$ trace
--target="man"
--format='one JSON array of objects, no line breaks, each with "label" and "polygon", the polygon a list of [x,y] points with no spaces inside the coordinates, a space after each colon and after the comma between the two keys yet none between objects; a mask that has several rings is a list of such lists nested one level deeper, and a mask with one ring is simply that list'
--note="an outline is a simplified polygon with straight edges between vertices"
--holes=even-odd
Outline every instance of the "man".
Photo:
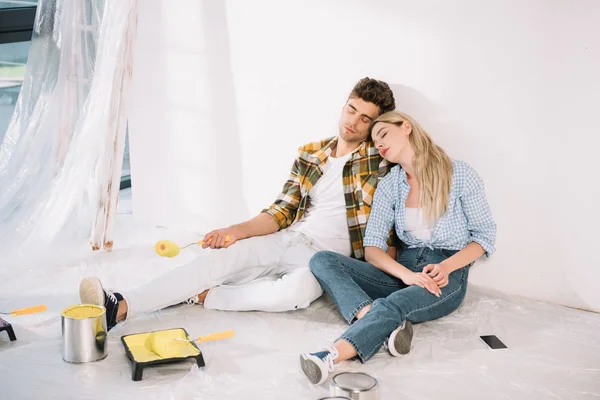
[{"label": "man", "polygon": [[205,248],[220,249],[173,270],[156,279],[124,295],[105,290],[97,277],[84,278],[80,286],[81,303],[104,305],[107,311],[108,330],[131,315],[157,310],[186,301],[190,303],[203,303],[205,308],[240,311],[255,310],[276,312],[305,308],[322,294],[322,289],[308,268],[310,258],[319,250],[330,250],[359,259],[364,258],[362,241],[375,189],[378,182],[388,170],[388,163],[381,158],[369,137],[369,127],[373,120],[383,113],[396,109],[393,93],[386,83],[365,77],[357,83],[350,94],[340,116],[338,136],[301,147],[282,192],[271,206],[252,219],[240,224],[210,232],[204,237]]}]

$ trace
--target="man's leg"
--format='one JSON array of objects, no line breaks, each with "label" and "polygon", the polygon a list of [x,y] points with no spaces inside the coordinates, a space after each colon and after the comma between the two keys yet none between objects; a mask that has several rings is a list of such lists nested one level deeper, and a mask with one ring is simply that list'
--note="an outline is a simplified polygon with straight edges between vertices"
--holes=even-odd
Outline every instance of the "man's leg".
[{"label": "man's leg", "polygon": [[242,285],[227,285],[214,287],[209,291],[204,304],[204,308],[230,311],[255,311],[280,312],[305,308],[322,295],[322,290],[319,284],[310,271],[308,267],[293,270],[276,279],[267,279],[250,282]]},{"label": "man's leg", "polygon": [[305,308],[322,295],[322,290],[318,282],[309,270],[308,265],[311,258],[319,249],[311,239],[300,233],[290,232],[285,245],[285,251],[280,261],[278,268],[274,271],[278,279],[265,279],[240,285],[227,285],[214,287],[209,292],[204,302],[204,308],[233,311],[256,311],[279,312]]},{"label": "man's leg", "polygon": [[[150,312],[183,302],[209,288],[223,283],[230,277],[235,276],[238,282],[247,282],[268,274],[270,270],[277,266],[285,250],[285,231],[272,234],[241,240],[227,249],[212,250],[208,255],[200,257],[185,265],[174,269],[151,281],[123,294],[124,302],[127,309],[127,317],[146,312]],[[91,284],[89,290],[82,290],[81,295],[83,302],[97,303],[88,299],[97,299],[102,302],[107,296],[97,292],[98,288]],[[118,304],[121,309],[124,304]]]}]

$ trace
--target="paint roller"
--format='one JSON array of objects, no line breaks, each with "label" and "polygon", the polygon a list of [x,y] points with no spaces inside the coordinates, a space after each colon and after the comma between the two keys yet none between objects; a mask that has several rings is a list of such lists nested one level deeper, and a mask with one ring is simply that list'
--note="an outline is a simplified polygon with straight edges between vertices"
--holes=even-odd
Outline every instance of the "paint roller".
[{"label": "paint roller", "polygon": [[31,314],[41,312],[45,312],[47,309],[46,305],[39,305],[35,306],[18,309],[16,309],[10,312],[0,312],[0,314],[7,315],[15,316]]},{"label": "paint roller", "polygon": [[[177,244],[171,241],[167,240],[161,240],[155,243],[155,251],[158,255],[171,258],[177,256],[181,250],[193,245],[201,246],[205,244],[204,240],[193,242],[187,245],[180,248]],[[225,242],[230,242],[230,236],[226,234]],[[209,240],[209,243],[212,239],[212,236]]]},{"label": "paint roller", "polygon": [[145,343],[146,348],[164,359],[171,358],[183,357],[187,356],[190,349],[188,344],[192,342],[203,343],[201,342],[215,341],[230,338],[234,336],[234,330],[229,330],[204,336],[199,336],[198,338],[190,340],[182,338],[174,338],[161,334],[161,332],[154,332],[149,335]]}]

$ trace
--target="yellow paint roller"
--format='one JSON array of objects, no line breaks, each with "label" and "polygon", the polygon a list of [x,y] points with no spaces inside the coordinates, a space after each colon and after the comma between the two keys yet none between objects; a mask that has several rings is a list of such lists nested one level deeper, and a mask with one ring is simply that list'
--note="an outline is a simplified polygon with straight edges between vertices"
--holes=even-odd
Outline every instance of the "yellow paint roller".
[{"label": "yellow paint roller", "polygon": [[[158,255],[171,258],[177,256],[182,248],[184,249],[190,246],[195,245],[201,246],[206,242],[203,240],[191,243],[185,246],[180,248],[177,244],[171,241],[165,240],[161,240],[155,243],[155,251]],[[230,241],[230,236],[226,235],[225,239],[226,243]],[[213,239],[211,238],[209,242]]]},{"label": "yellow paint roller", "polygon": [[145,343],[146,348],[164,359],[173,358],[177,358],[185,356],[185,350],[188,350],[186,344],[178,341],[173,340],[173,338],[163,335],[157,332],[149,335]]},{"label": "yellow paint roller", "polygon": [[29,307],[18,309],[16,309],[10,312],[0,312],[0,314],[15,316],[31,314],[41,312],[45,312],[47,309],[46,305],[38,305],[36,306]]},{"label": "yellow paint roller", "polygon": [[146,348],[164,359],[173,358],[186,357],[190,355],[194,355],[197,350],[188,344],[192,342],[202,342],[215,341],[230,338],[234,336],[234,330],[229,330],[195,338],[197,339],[190,340],[184,337],[175,338],[170,335],[163,334],[164,331],[154,332],[147,337],[145,344]]},{"label": "yellow paint roller", "polygon": [[155,251],[158,255],[171,258],[179,254],[180,250],[179,246],[171,241],[165,240],[160,240],[155,245]]}]

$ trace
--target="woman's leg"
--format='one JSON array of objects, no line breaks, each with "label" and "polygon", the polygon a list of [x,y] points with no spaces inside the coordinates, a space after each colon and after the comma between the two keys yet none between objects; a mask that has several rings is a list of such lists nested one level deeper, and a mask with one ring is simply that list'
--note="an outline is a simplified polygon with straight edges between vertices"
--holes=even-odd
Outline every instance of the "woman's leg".
[{"label": "woman's leg", "polygon": [[[399,290],[386,297],[375,300],[372,307],[364,317],[351,326],[339,338],[349,343],[355,348],[359,357],[363,362],[371,358],[390,337],[395,330],[404,325],[405,321],[416,323],[437,319],[449,314],[458,308],[466,294],[468,274],[468,267],[456,271],[449,275],[449,284],[442,289],[442,294],[439,298],[426,290],[415,285]],[[426,265],[442,262],[446,257],[441,251],[424,248],[420,250],[412,265],[407,267],[416,272],[421,272]],[[399,348],[398,354],[406,353],[408,349]],[[394,342],[390,344],[390,351],[394,354]],[[400,343],[396,346],[405,347],[406,343]],[[398,340],[403,340],[401,335]]]},{"label": "woman's leg", "polygon": [[[308,378],[315,384],[324,382],[335,363],[358,356],[364,362],[373,356],[387,340],[392,355],[404,354],[408,352],[412,335],[411,321],[420,322],[436,319],[451,313],[460,305],[466,294],[468,267],[452,273],[449,278],[449,284],[442,289],[442,295],[438,298],[426,290],[417,286],[412,286],[398,290],[385,298],[375,300],[371,309],[364,316],[349,327],[340,337],[330,349],[315,353],[306,353],[301,355],[301,366]],[[441,251],[424,248],[422,249],[412,249],[404,254],[404,259],[398,260],[406,267],[419,273],[426,265],[442,261],[449,256]]]},{"label": "woman's leg", "polygon": [[402,288],[406,287],[402,281],[383,272],[371,264],[329,251],[320,251],[310,259],[310,269],[323,288],[333,300],[346,322],[351,323],[364,307],[371,305],[374,299],[385,297]]}]

